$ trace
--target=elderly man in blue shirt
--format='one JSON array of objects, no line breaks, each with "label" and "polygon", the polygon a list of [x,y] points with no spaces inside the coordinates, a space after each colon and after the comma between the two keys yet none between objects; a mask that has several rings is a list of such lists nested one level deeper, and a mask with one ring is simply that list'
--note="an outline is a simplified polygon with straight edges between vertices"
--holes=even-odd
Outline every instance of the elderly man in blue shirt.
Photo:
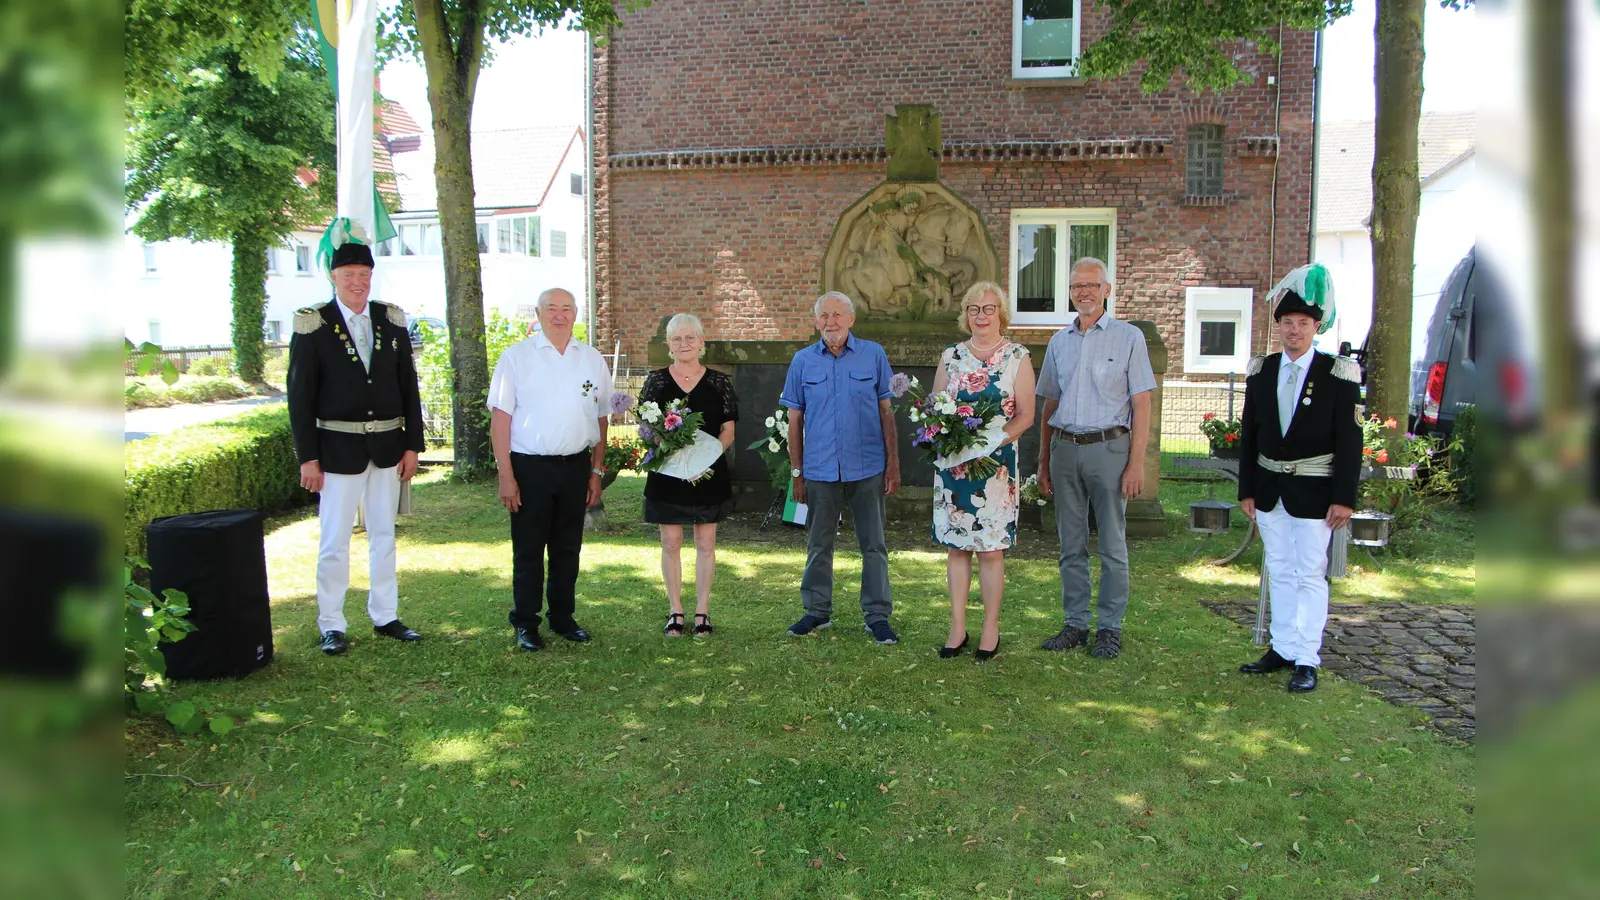
[{"label": "elderly man in blue shirt", "polygon": [[900,482],[898,444],[890,402],[890,366],[882,346],[850,334],[855,320],[854,304],[847,295],[833,290],[819,297],[814,306],[815,324],[823,339],[797,353],[790,365],[779,403],[789,409],[789,446],[794,497],[809,506],[807,562],[800,587],[805,613],[787,632],[801,637],[831,626],[834,547],[841,507],[850,506],[863,562],[860,600],[866,629],[880,645],[899,643],[889,623],[891,604],[884,526],[887,495],[897,492]]},{"label": "elderly man in blue shirt", "polygon": [[1152,393],[1156,385],[1142,331],[1109,315],[1106,304],[1113,288],[1105,263],[1095,258],[1082,257],[1071,268],[1069,290],[1078,318],[1050,339],[1035,390],[1042,399],[1038,484],[1042,496],[1054,495],[1060,551],[1059,564],[1065,622],[1060,632],[1042,643],[1043,650],[1060,651],[1087,644],[1092,591],[1088,562],[1088,511],[1094,511],[1101,562],[1097,629],[1090,655],[1109,660],[1120,654],[1123,617],[1130,595],[1129,561],[1126,538],[1126,502],[1143,491],[1143,467],[1150,426]]}]

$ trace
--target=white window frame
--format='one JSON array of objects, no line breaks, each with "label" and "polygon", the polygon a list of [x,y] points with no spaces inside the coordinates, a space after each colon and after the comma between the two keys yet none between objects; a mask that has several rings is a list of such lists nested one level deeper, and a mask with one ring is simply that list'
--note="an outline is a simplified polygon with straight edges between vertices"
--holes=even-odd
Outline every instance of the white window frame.
[{"label": "white window frame", "polygon": [[266,267],[265,271],[267,275],[271,276],[279,274],[277,253],[276,248],[268,247],[265,252]]},{"label": "white window frame", "polygon": [[[1008,246],[1012,323],[1018,326],[1063,326],[1076,320],[1077,314],[1069,310],[1062,312],[1023,312],[1018,310],[1016,297],[1019,274],[1017,246],[1019,226],[1028,225],[1049,225],[1055,227],[1057,237],[1056,258],[1063,262],[1055,268],[1055,291],[1058,303],[1070,305],[1068,286],[1070,279],[1070,227],[1074,225],[1098,225],[1109,226],[1108,244],[1110,249],[1106,262],[1108,280],[1113,280],[1117,265],[1117,208],[1073,208],[1069,209],[1012,209]],[[1114,314],[1117,297],[1114,289],[1106,304],[1107,312]]]},{"label": "white window frame", "polygon": [[[1254,292],[1249,288],[1207,287],[1187,287],[1185,300],[1184,353],[1184,370],[1186,374],[1216,374],[1243,373],[1251,356]],[[1201,322],[1219,320],[1236,322],[1235,351],[1231,356],[1201,355]]]},{"label": "white window frame", "polygon": [[264,340],[271,343],[280,343],[282,340],[282,324],[281,320],[268,320],[264,323],[263,336]]},{"label": "white window frame", "polygon": [[294,247],[296,260],[296,274],[300,276],[310,276],[313,272],[315,264],[312,258],[312,252],[310,246],[303,244],[298,244]]},{"label": "white window frame", "polygon": [[1022,59],[1023,8],[1025,0],[1012,0],[1013,6],[1012,50],[1012,77],[1022,79],[1078,77],[1077,62],[1081,57],[1082,49],[1082,0],[1073,0],[1073,39],[1074,49],[1073,64],[1065,66],[1023,68]]},{"label": "white window frame", "polygon": [[553,258],[563,258],[567,256],[567,247],[568,241],[566,232],[552,229],[549,233],[549,255]]},{"label": "white window frame", "polygon": [[149,242],[142,242],[142,261],[143,271],[145,275],[153,275],[158,273],[158,266],[156,248],[156,244]]},{"label": "white window frame", "polygon": [[569,173],[569,186],[571,195],[576,196],[583,196],[585,192],[585,178],[583,173],[573,172]]},{"label": "white window frame", "polygon": [[148,342],[162,347],[162,341],[161,320],[157,319],[150,319],[147,323]]}]

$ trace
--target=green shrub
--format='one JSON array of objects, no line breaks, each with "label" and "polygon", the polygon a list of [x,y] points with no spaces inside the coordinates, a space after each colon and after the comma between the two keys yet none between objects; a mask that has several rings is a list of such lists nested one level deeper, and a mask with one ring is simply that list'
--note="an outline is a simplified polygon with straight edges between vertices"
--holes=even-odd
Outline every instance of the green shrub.
[{"label": "green shrub", "polygon": [[162,385],[139,379],[131,378],[126,380],[124,391],[124,409],[134,409],[169,406],[176,402]]},{"label": "green shrub", "polygon": [[288,356],[287,349],[280,351],[274,356],[269,356],[264,366],[263,379],[266,383],[282,388],[286,388],[287,382]]},{"label": "green shrub", "polygon": [[125,512],[125,546],[127,554],[140,557],[145,551],[145,527],[157,517],[221,509],[254,508],[273,513],[311,502],[313,496],[299,485],[299,464],[294,451],[286,407],[279,407],[185,429],[126,445]]},{"label": "green shrub", "polygon": [[1465,507],[1476,508],[1479,495],[1479,472],[1477,464],[1478,425],[1476,407],[1469,405],[1458,411],[1453,431],[1449,455],[1449,461],[1455,477],[1458,501]]},{"label": "green shrub", "polygon": [[231,377],[185,377],[167,390],[177,403],[205,403],[239,399],[252,396],[253,392],[241,382]]},{"label": "green shrub", "polygon": [[185,374],[193,376],[228,376],[232,374],[231,367],[231,357],[227,355],[215,355],[201,357],[195,360],[189,365]]}]

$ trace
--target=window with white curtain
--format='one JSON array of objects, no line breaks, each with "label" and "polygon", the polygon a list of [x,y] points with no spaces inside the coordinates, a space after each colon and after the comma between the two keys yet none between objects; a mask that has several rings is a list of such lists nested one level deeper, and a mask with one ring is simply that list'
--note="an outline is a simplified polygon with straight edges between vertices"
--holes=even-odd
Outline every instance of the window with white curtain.
[{"label": "window with white curtain", "polygon": [[[1019,325],[1064,325],[1077,317],[1067,288],[1072,264],[1083,257],[1093,257],[1106,263],[1109,274],[1116,271],[1116,210],[1109,208],[1013,210],[1011,215],[1010,270],[1012,321]],[[1108,304],[1108,311],[1115,306],[1114,294]]]},{"label": "window with white curtain", "polygon": [[1012,75],[1017,78],[1076,77],[1081,29],[1081,0],[1013,0]]}]

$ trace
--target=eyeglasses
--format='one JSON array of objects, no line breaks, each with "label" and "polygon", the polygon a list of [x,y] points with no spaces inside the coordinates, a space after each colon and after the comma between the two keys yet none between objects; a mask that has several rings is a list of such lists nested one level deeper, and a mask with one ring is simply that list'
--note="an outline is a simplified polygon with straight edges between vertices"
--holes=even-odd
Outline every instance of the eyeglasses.
[{"label": "eyeglasses", "polygon": [[1092,292],[1104,286],[1103,283],[1073,283],[1069,285],[1069,292],[1078,293]]},{"label": "eyeglasses", "polygon": [[979,306],[974,305],[965,307],[965,311],[968,316],[975,316],[981,314],[987,316],[992,316],[997,314],[999,310],[998,305],[990,304],[989,305]]}]

